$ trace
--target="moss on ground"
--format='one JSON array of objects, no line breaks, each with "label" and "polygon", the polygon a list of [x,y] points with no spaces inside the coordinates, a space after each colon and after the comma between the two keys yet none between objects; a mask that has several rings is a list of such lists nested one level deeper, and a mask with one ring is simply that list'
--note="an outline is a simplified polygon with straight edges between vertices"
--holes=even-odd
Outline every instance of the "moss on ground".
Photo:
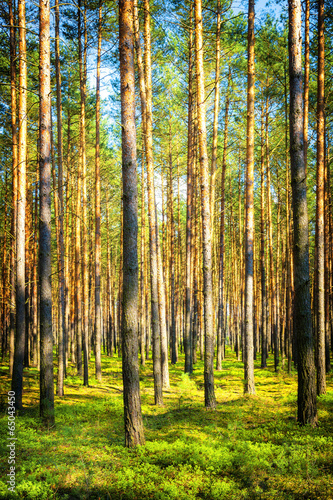
[{"label": "moss on ground", "polygon": [[[184,360],[182,356],[176,366],[170,366],[171,389],[164,393],[164,407],[154,407],[152,362],[148,361],[140,370],[143,415],[145,428],[146,445],[134,450],[124,448],[121,359],[103,357],[103,380],[100,384],[91,376],[89,387],[84,387],[73,366],[68,368],[64,398],[55,397],[56,413],[56,427],[51,429],[42,428],[39,420],[38,395],[38,372],[33,367],[24,371],[24,412],[16,418],[16,489],[14,494],[8,492],[6,481],[8,470],[7,392],[10,388],[7,364],[0,365],[1,400],[0,439],[1,461],[0,498],[47,500],[57,499],[186,500],[196,499],[215,500],[267,499],[272,500],[333,499],[333,376],[328,376],[326,395],[318,399],[319,424],[317,428],[299,427],[296,422],[296,404],[297,378],[295,371],[289,376],[283,369],[274,374],[272,358],[267,369],[261,370],[259,362],[255,363],[256,396],[243,397],[243,366],[229,350],[223,364],[223,370],[215,373],[215,383],[218,405],[216,411],[208,411],[204,409],[203,362],[199,360],[191,377],[182,375]],[[95,373],[91,359],[91,373]]]}]

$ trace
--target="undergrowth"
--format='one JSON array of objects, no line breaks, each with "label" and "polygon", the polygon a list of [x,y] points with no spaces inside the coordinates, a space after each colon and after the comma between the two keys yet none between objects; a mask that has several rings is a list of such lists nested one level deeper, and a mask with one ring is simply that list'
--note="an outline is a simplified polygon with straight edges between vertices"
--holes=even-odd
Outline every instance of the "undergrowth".
[{"label": "undergrowth", "polygon": [[[84,387],[74,368],[69,366],[65,386],[65,397],[55,398],[56,426],[51,429],[41,428],[38,406],[38,374],[36,368],[24,369],[24,411],[16,419],[16,493],[10,493],[7,488],[8,460],[7,393],[10,388],[7,365],[1,364],[0,435],[1,462],[0,499],[54,500],[58,499],[185,500],[197,499],[212,500],[278,500],[333,499],[333,389],[332,376],[328,375],[327,394],[318,399],[319,427],[298,427],[296,420],[297,377],[295,372],[289,375],[282,369],[275,374],[271,363],[265,371],[259,368],[259,361],[255,365],[256,396],[243,397],[243,365],[228,351],[221,372],[215,372],[215,386],[218,405],[215,411],[204,409],[203,362],[198,360],[192,376],[183,375],[184,360],[182,356],[176,366],[170,366],[171,389],[164,393],[164,407],[154,407],[152,361],[147,361],[146,366],[140,368],[140,377],[146,444],[132,451],[124,447],[121,359],[103,357],[103,380],[100,384],[91,376],[89,387]],[[95,372],[91,359],[91,373]]]}]

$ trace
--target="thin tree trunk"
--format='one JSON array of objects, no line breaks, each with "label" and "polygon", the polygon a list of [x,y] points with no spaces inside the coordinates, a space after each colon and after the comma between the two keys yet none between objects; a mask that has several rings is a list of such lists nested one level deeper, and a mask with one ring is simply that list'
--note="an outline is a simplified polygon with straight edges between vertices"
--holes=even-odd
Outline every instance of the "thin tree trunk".
[{"label": "thin tree trunk", "polygon": [[324,81],[325,73],[324,69],[325,59],[324,18],[324,0],[318,0],[318,75],[317,98],[317,156],[316,209],[317,243],[316,247],[317,253],[316,271],[317,317],[316,325],[317,355],[317,395],[326,394],[326,371],[325,348],[325,260],[324,237],[324,182],[325,160],[324,145],[325,147],[325,114],[324,91]]},{"label": "thin tree trunk", "polygon": [[145,147],[147,162],[148,203],[148,209],[150,236],[150,263],[151,285],[151,303],[153,346],[153,363],[155,404],[159,405],[163,405],[162,384],[161,350],[158,300],[158,264],[157,243],[156,222],[155,199],[154,175],[153,156],[152,129],[152,95],[151,72],[151,54],[150,31],[150,13],[149,0],[144,0],[144,22],[145,54],[146,103],[146,140]]},{"label": "thin tree trunk", "polygon": [[191,251],[192,247],[192,209],[193,187],[193,162],[194,158],[193,129],[193,88],[193,25],[193,3],[190,4],[189,25],[189,51],[188,90],[188,138],[187,161],[187,198],[186,205],[187,209],[186,220],[186,280],[185,313],[184,347],[185,357],[185,373],[192,373],[193,369],[193,335],[191,317],[191,277],[192,271],[191,267],[192,255]]},{"label": "thin tree trunk", "polygon": [[294,281],[295,292],[294,303],[294,327],[297,340],[298,397],[298,410],[297,419],[300,424],[317,424],[316,379],[313,352],[309,268],[308,216],[307,211],[306,180],[304,153],[303,130],[302,89],[301,30],[301,0],[289,0],[289,64],[290,86],[290,142],[293,212],[294,226],[294,266],[295,270]]},{"label": "thin tree trunk", "polygon": [[95,361],[96,377],[99,382],[102,378],[101,365],[101,296],[100,298],[101,282],[100,270],[101,264],[101,233],[100,229],[101,223],[101,206],[100,183],[100,74],[101,54],[102,32],[102,0],[99,0],[99,13],[98,36],[97,63],[96,92],[96,138],[95,161],[95,345]]},{"label": "thin tree trunk", "polygon": [[224,340],[225,336],[224,313],[224,276],[225,272],[224,267],[225,241],[224,243],[225,221],[225,186],[226,164],[228,140],[228,129],[230,93],[231,71],[229,65],[228,76],[228,83],[226,99],[225,119],[224,126],[224,140],[222,166],[221,187],[221,210],[220,233],[219,256],[219,292],[218,315],[217,344],[217,351],[216,370],[222,370],[222,360],[224,356]]},{"label": "thin tree trunk", "polygon": [[58,396],[64,396],[64,389],[63,387],[65,371],[65,344],[67,335],[65,317],[65,291],[66,287],[65,283],[64,264],[64,230],[63,226],[64,216],[63,187],[63,148],[62,125],[61,81],[59,35],[59,0],[55,0],[55,55],[56,77],[57,111],[57,140],[58,162],[58,188],[59,210],[59,252],[60,258],[59,281],[60,294],[61,314],[61,322],[59,330],[58,374],[57,391]]},{"label": "thin tree trunk", "polygon": [[123,302],[122,327],[122,354],[124,397],[125,445],[129,447],[145,444],[141,407],[138,358],[138,271],[137,238],[138,227],[137,216],[137,188],[136,155],[135,104],[135,83],[133,35],[133,0],[119,0],[119,41],[121,92],[122,151],[123,197]]},{"label": "thin tree trunk", "polygon": [[253,349],[253,252],[254,230],[254,203],[253,196],[254,174],[254,95],[255,85],[254,46],[255,42],[254,33],[254,20],[255,16],[254,7],[254,0],[249,0],[248,21],[248,75],[247,98],[247,149],[246,172],[246,216],[245,239],[245,329],[244,348],[245,352],[244,361],[245,381],[244,394],[255,394],[254,372]]},{"label": "thin tree trunk", "polygon": [[267,364],[267,343],[266,320],[266,282],[265,259],[265,165],[264,142],[264,115],[263,106],[262,104],[261,129],[261,213],[260,230],[261,234],[260,257],[261,279],[261,368],[266,368]]},{"label": "thin tree trunk", "polygon": [[40,413],[43,423],[49,426],[54,425],[54,393],[53,368],[52,308],[51,281],[51,156],[51,102],[50,95],[51,91],[50,58],[50,7],[49,0],[40,0],[39,12],[40,18],[40,71],[39,75],[40,95],[40,214],[39,233],[40,237],[39,250],[39,279],[40,301]]},{"label": "thin tree trunk", "polygon": [[201,195],[202,229],[203,263],[203,280],[204,308],[204,326],[205,344],[204,367],[205,401],[206,408],[216,408],[216,402],[214,388],[214,363],[213,298],[212,267],[212,235],[209,196],[208,162],[206,132],[205,101],[204,71],[203,64],[203,38],[202,34],[203,30],[202,5],[201,0],[195,0],[195,33],[196,61],[197,95],[198,129],[199,139],[200,171]]}]

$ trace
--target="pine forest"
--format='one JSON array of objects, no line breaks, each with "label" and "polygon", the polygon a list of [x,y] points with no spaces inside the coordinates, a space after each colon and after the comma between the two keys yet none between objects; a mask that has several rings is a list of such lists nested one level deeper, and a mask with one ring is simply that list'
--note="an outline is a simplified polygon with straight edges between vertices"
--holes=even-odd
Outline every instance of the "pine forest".
[{"label": "pine forest", "polygon": [[0,499],[66,500],[333,500],[333,5],[330,0],[72,0],[0,0]]}]

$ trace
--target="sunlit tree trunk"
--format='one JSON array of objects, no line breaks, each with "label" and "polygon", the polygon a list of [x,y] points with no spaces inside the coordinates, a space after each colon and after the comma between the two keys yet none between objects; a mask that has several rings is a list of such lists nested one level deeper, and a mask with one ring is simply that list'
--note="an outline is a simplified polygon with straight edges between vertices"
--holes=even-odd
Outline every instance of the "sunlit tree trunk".
[{"label": "sunlit tree trunk", "polygon": [[99,5],[98,43],[97,56],[96,98],[96,137],[95,160],[95,345],[95,361],[96,377],[100,382],[102,377],[101,366],[101,278],[100,274],[101,262],[101,204],[100,181],[100,76],[101,54],[102,30],[102,1],[100,0]]},{"label": "sunlit tree trunk", "polygon": [[317,171],[316,194],[316,202],[317,252],[316,272],[317,316],[316,320],[317,360],[317,395],[326,394],[325,331],[325,261],[324,238],[324,182],[325,160],[324,146],[325,144],[325,125],[324,81],[325,75],[324,67],[325,61],[324,18],[324,0],[318,0],[318,75],[317,98]]},{"label": "sunlit tree trunk", "polygon": [[224,267],[225,241],[224,237],[225,227],[225,186],[226,166],[228,139],[228,129],[230,93],[231,71],[229,65],[228,78],[228,85],[227,89],[224,128],[224,139],[222,165],[221,186],[221,210],[220,231],[219,254],[219,291],[218,314],[217,345],[217,351],[216,370],[222,370],[222,360],[224,356],[224,339],[225,335],[224,314],[224,276],[225,272]]},{"label": "sunlit tree trunk", "polygon": [[211,220],[209,196],[208,162],[206,132],[205,101],[204,71],[203,64],[203,38],[202,34],[203,30],[202,5],[201,0],[195,0],[195,37],[196,59],[197,97],[198,129],[200,168],[201,202],[202,228],[203,264],[203,283],[204,305],[204,328],[205,344],[204,367],[205,401],[206,408],[216,408],[216,402],[214,388],[214,347],[213,294],[212,271],[212,240]]},{"label": "sunlit tree trunk", "polygon": [[19,122],[17,184],[18,188],[17,195],[16,247],[16,332],[12,380],[12,389],[15,393],[15,402],[17,410],[22,408],[23,376],[23,369],[25,345],[25,234],[26,189],[26,167],[27,145],[27,75],[26,52],[26,32],[25,9],[25,0],[19,0],[18,7],[19,43],[19,110],[18,114]]},{"label": "sunlit tree trunk", "polygon": [[153,342],[153,362],[154,382],[155,404],[159,405],[163,405],[162,384],[161,349],[158,301],[158,264],[157,243],[156,222],[155,199],[154,173],[153,158],[152,127],[152,95],[151,72],[150,13],[149,0],[144,0],[144,15],[145,61],[146,101],[146,142],[145,147],[147,163],[148,204],[148,210],[150,241],[150,263],[151,285],[151,318]]},{"label": "sunlit tree trunk", "polygon": [[17,101],[16,94],[16,34],[13,7],[13,0],[9,0],[10,45],[10,68],[11,90],[11,119],[12,141],[12,209],[11,232],[12,239],[11,252],[11,271],[10,314],[10,329],[9,352],[9,377],[12,378],[13,372],[13,365],[14,357],[16,320],[15,315],[15,298],[16,276],[16,254],[15,247],[17,239],[17,199],[18,183],[17,175],[18,155],[17,132],[17,118],[16,105]]},{"label": "sunlit tree trunk", "polygon": [[307,208],[306,181],[304,154],[303,129],[302,87],[301,25],[301,0],[289,0],[289,65],[290,87],[290,143],[292,194],[294,229],[294,285],[295,289],[294,306],[294,326],[297,342],[298,395],[298,410],[297,419],[300,424],[310,424],[315,425],[317,421],[316,384],[313,348],[310,291],[309,266],[308,219]]},{"label": "sunlit tree trunk", "polygon": [[188,46],[189,50],[188,63],[188,136],[187,163],[187,196],[186,205],[187,209],[186,220],[186,274],[185,319],[184,341],[185,363],[185,373],[192,373],[193,369],[193,354],[192,350],[193,338],[193,334],[191,326],[191,275],[192,271],[191,266],[192,256],[191,252],[192,246],[192,214],[193,180],[193,158],[194,154],[193,147],[193,102],[193,29],[193,6],[191,2],[190,6],[189,25],[189,39]]},{"label": "sunlit tree trunk", "polygon": [[307,162],[308,140],[308,121],[309,99],[309,83],[310,61],[310,45],[309,41],[310,21],[310,0],[305,0],[305,38],[304,71],[304,118],[303,122],[304,144],[304,149],[305,167],[307,170]]},{"label": "sunlit tree trunk", "polygon": [[138,208],[137,203],[136,142],[135,115],[135,83],[133,35],[133,0],[119,0],[119,42],[121,93],[122,152],[123,200],[123,304],[122,327],[122,357],[124,394],[125,446],[130,447],[144,444],[144,437],[140,395],[138,355],[138,274],[137,237],[138,228],[137,215]]},{"label": "sunlit tree trunk", "polygon": [[52,308],[51,283],[51,156],[51,101],[50,97],[51,89],[50,56],[50,7],[49,0],[40,0],[39,12],[40,18],[40,70],[39,74],[40,96],[40,211],[39,234],[39,280],[40,302],[40,414],[43,422],[49,426],[54,425],[54,393],[53,368]]},{"label": "sunlit tree trunk", "polygon": [[60,258],[59,281],[60,293],[61,315],[61,322],[59,330],[58,359],[58,371],[57,396],[64,396],[64,391],[63,387],[65,371],[65,345],[67,334],[66,330],[65,313],[65,292],[64,253],[64,212],[63,189],[63,147],[62,124],[61,80],[59,32],[59,0],[56,0],[55,5],[55,55],[56,77],[57,111],[57,140],[58,162],[58,188],[59,210],[59,254]]},{"label": "sunlit tree trunk", "polygon": [[249,0],[248,21],[248,72],[247,95],[247,148],[246,171],[246,213],[245,236],[245,312],[244,357],[245,384],[244,389],[244,394],[255,394],[253,350],[253,252],[254,230],[254,203],[253,196],[254,174],[254,106],[255,72],[254,47],[255,42],[254,35],[254,0]]},{"label": "sunlit tree trunk", "polygon": [[261,368],[266,368],[267,364],[267,345],[266,322],[266,281],[265,258],[265,159],[264,146],[265,142],[264,131],[264,112],[262,104],[261,117],[261,196],[260,200],[261,206],[260,233],[261,233],[260,254],[261,284]]}]

